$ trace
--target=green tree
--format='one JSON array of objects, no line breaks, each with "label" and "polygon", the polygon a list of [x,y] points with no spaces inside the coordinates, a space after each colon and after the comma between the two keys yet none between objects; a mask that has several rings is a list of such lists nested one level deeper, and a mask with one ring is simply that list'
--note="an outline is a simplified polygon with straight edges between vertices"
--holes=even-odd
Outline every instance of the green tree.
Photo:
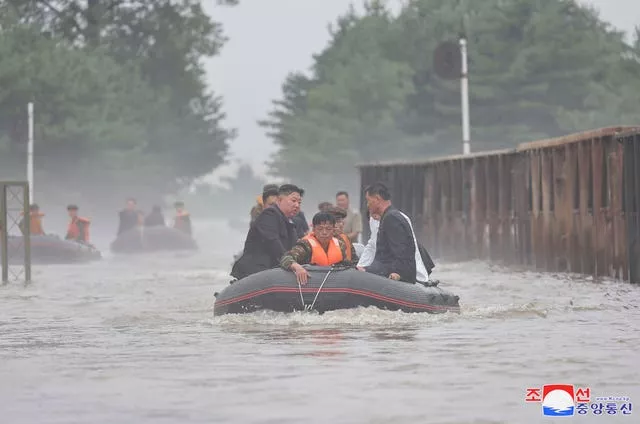
[{"label": "green tree", "polygon": [[449,1],[445,0],[411,0],[404,5],[398,16],[393,16],[378,2],[372,2],[360,17],[351,9],[340,19],[329,44],[315,59],[312,75],[291,77],[284,86],[284,100],[276,106],[264,126],[270,129],[269,135],[280,148],[272,165],[274,172],[315,181],[323,176],[333,184],[351,170],[353,163],[375,160],[424,157],[460,152],[460,81],[444,81],[435,74],[431,53],[441,41],[457,39],[465,15],[469,52],[472,147],[475,151],[515,146],[518,142],[561,135],[598,126],[625,124],[637,119],[640,108],[638,47],[625,44],[622,34],[600,19],[595,11],[572,0],[554,0],[533,2],[526,0]]},{"label": "green tree", "polygon": [[[127,116],[142,129],[129,135],[129,142],[136,145],[136,152],[113,148],[99,158],[101,163],[113,171],[112,178],[142,187],[151,187],[155,190],[173,190],[210,171],[224,161],[228,142],[235,136],[235,131],[224,128],[221,99],[209,91],[205,82],[205,73],[201,60],[218,54],[226,39],[219,24],[205,14],[199,0],[181,0],[177,2],[166,0],[29,0],[0,0],[0,10],[16,14],[22,24],[28,24],[43,36],[80,54],[99,55],[114,61],[148,86],[151,95],[140,96],[131,90],[131,99],[118,99],[122,102],[129,101],[121,108],[135,107],[138,111]],[[35,91],[39,109],[50,107],[42,104],[46,100]],[[89,125],[92,117],[90,109],[82,115]],[[59,113],[64,118],[77,121],[78,116]],[[58,145],[57,153],[65,156],[69,153]],[[110,91],[101,91],[105,84],[95,91],[96,96]],[[220,4],[236,4],[233,0],[220,2]],[[24,104],[15,103],[14,108],[25,108]],[[63,139],[67,134],[63,128],[60,135]],[[117,127],[118,123],[109,121],[109,125]],[[38,125],[45,124],[39,115]],[[104,143],[111,143],[108,139],[102,138]],[[15,81],[11,81],[8,87],[15,85]],[[82,154],[90,154],[86,149]]]}]

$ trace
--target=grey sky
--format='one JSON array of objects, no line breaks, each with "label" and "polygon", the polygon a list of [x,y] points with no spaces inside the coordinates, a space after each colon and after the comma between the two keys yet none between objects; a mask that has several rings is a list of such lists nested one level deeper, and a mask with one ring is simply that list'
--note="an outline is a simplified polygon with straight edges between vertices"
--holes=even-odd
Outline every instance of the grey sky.
[{"label": "grey sky", "polygon": [[[272,100],[281,97],[281,85],[289,71],[307,71],[312,63],[312,55],[324,48],[329,38],[327,26],[348,8],[349,0],[241,0],[241,5],[231,8],[215,7],[216,0],[204,0],[205,6],[214,19],[223,23],[225,32],[229,39],[220,56],[207,63],[210,86],[224,98],[224,108],[228,116],[227,125],[238,129],[239,135],[231,147],[232,155],[253,165],[259,172],[264,170],[263,161],[276,149],[255,121],[265,117]],[[636,24],[640,24],[640,0],[584,0],[600,10],[602,17],[620,28],[631,31]],[[363,0],[354,0],[354,4],[359,8]],[[225,174],[233,170],[232,166],[221,172]],[[401,0],[393,0],[389,2],[398,4]]]}]

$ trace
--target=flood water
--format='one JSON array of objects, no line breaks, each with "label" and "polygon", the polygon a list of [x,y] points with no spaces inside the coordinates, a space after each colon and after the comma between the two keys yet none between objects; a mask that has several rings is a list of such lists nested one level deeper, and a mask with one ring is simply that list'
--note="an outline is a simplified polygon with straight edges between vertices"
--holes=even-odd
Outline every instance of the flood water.
[{"label": "flood water", "polygon": [[[321,316],[311,313],[283,314],[267,313],[213,318],[213,293],[226,287],[232,254],[242,245],[243,236],[221,223],[201,227],[201,251],[192,255],[168,255],[127,259],[108,255],[100,264],[35,267],[33,284],[11,283],[0,288],[0,420],[4,423],[327,423],[524,423],[556,422],[543,416],[541,404],[524,402],[526,388],[556,383],[590,387],[592,396],[630,396],[632,402],[640,402],[640,287],[612,281],[596,282],[574,276],[509,271],[480,263],[438,264],[435,275],[444,287],[461,296],[462,314],[435,315],[394,313],[371,309],[332,312]],[[605,414],[573,417],[576,422],[638,422],[640,403],[630,416]],[[99,245],[107,252],[108,240]]]}]

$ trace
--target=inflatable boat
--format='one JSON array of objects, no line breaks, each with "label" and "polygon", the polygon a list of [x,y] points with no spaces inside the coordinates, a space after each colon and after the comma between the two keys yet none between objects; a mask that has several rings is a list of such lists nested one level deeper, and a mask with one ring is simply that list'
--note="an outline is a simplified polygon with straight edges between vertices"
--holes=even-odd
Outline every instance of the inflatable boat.
[{"label": "inflatable boat", "polygon": [[298,284],[294,273],[278,268],[263,271],[233,282],[219,293],[215,293],[214,315],[251,313],[260,310],[270,310],[278,312],[291,312],[305,310],[315,310],[321,313],[327,311],[372,306],[387,310],[400,310],[406,312],[425,312],[430,313],[459,312],[459,297],[438,287],[436,282],[429,286],[399,282],[351,268],[336,268],[305,265],[310,277],[308,283],[302,287]]},{"label": "inflatable boat", "polygon": [[164,251],[189,250],[197,250],[198,247],[194,239],[188,235],[174,228],[162,226],[155,226],[153,227],[145,227],[135,228],[123,233],[119,236],[111,243],[110,248],[113,253],[138,253]]},{"label": "inflatable boat", "polygon": [[[30,236],[31,258],[31,264],[63,264],[82,263],[100,260],[102,256],[99,250],[92,246],[77,242],[63,239],[56,235],[35,235]],[[8,240],[8,250],[11,263],[22,263],[24,260],[24,236],[10,236]]]}]

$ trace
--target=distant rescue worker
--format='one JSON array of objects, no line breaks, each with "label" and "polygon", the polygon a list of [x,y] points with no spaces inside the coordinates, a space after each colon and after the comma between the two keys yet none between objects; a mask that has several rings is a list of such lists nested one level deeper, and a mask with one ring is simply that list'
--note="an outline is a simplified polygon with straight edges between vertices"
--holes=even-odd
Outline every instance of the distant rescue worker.
[{"label": "distant rescue worker", "polygon": [[181,231],[186,234],[192,236],[192,225],[191,220],[190,213],[184,209],[184,202],[180,201],[175,201],[174,205],[176,212],[174,219],[174,228]]},{"label": "distant rescue worker", "polygon": [[362,218],[358,211],[353,211],[350,207],[350,201],[348,193],[345,191],[339,191],[336,195],[336,206],[344,209],[347,213],[347,214],[344,220],[344,232],[352,242],[358,242],[359,234],[362,233]]},{"label": "distant rescue worker", "polygon": [[347,215],[347,211],[340,207],[334,206],[329,211],[330,214],[332,214],[335,220],[335,227],[334,236],[340,239],[344,242],[347,247],[347,260],[356,263],[358,262],[358,257],[352,242],[348,236],[344,232],[344,226],[345,218]]},{"label": "distant rescue worker", "polygon": [[89,230],[90,220],[86,218],[78,216],[78,205],[70,204],[67,209],[70,220],[65,239],[74,241],[86,244],[90,244]]},{"label": "distant rescue worker", "polygon": [[165,218],[163,214],[160,206],[154,205],[151,212],[145,217],[144,222],[144,227],[162,226],[166,226]]},{"label": "distant rescue worker", "polygon": [[296,232],[297,239],[301,238],[308,234],[310,229],[305,216],[301,209],[292,219]]},{"label": "distant rescue worker", "polygon": [[[29,208],[29,212],[30,232],[31,235],[46,235],[43,229],[42,218],[44,215],[40,210],[38,204],[31,204]],[[25,226],[25,221],[24,217],[19,221],[19,227],[24,234]]]},{"label": "distant rescue worker", "polygon": [[280,262],[280,266],[284,269],[293,271],[296,275],[297,280],[301,285],[305,285],[308,280],[308,272],[302,265],[307,264],[321,266],[344,265],[352,265],[351,261],[347,259],[347,247],[343,240],[334,236],[335,228],[335,218],[331,213],[319,212],[313,218],[312,223],[313,229],[308,235],[297,241],[293,248],[284,254]]},{"label": "distant rescue worker", "polygon": [[136,227],[142,225],[142,219],[143,217],[141,212],[137,210],[137,203],[136,199],[132,198],[128,198],[126,201],[126,205],[124,209],[119,212],[119,225],[117,235],[119,235]]},{"label": "distant rescue worker", "polygon": [[329,202],[325,201],[318,204],[318,211],[321,212],[329,212],[329,210],[334,206]]},{"label": "distant rescue worker", "polygon": [[276,196],[275,194],[276,199],[277,197],[278,184],[268,184],[263,187],[262,194],[256,197],[256,205],[253,206],[250,212],[250,222],[254,222],[258,215],[266,208],[271,204],[275,203],[275,199],[269,204],[265,204],[264,199],[264,194],[268,192],[273,193],[275,190]]},{"label": "distant rescue worker", "polygon": [[234,264],[231,271],[231,275],[238,280],[255,273],[276,267],[280,264],[280,260],[285,253],[293,247],[297,239],[295,227],[292,218],[298,214],[304,190],[292,184],[285,184],[279,187],[277,203],[263,210],[251,225],[246,238],[242,254]]}]

